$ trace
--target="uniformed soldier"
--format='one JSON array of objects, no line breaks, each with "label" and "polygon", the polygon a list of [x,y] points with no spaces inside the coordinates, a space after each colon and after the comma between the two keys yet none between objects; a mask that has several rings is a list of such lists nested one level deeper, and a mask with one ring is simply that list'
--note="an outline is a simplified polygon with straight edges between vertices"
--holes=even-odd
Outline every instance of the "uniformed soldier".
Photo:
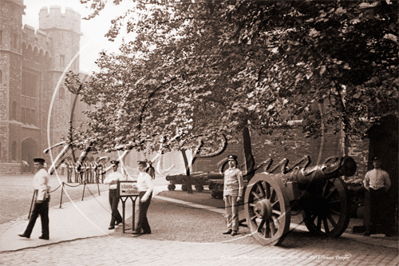
[{"label": "uniformed soldier", "polygon": [[228,163],[229,167],[224,173],[224,185],[223,198],[225,202],[225,206],[227,222],[227,230],[222,234],[230,234],[233,236],[237,234],[239,228],[238,205],[237,201],[241,201],[243,194],[243,176],[242,171],[237,168],[237,156],[233,155],[228,155]]},{"label": "uniformed soldier", "polygon": [[111,208],[112,212],[112,216],[109,228],[107,229],[111,230],[115,228],[115,225],[117,225],[122,222],[122,218],[118,210],[119,199],[117,191],[117,184],[119,180],[123,180],[123,176],[122,175],[118,170],[119,161],[116,161],[112,160],[111,163],[113,166],[113,172],[108,175],[104,180],[104,184],[109,184],[109,201]]},{"label": "uniformed soldier", "polygon": [[151,202],[153,191],[154,188],[152,182],[152,177],[146,172],[149,165],[148,165],[146,161],[139,161],[139,173],[137,183],[140,192],[139,211],[139,215],[138,224],[136,230],[131,233],[134,234],[151,234],[151,229],[147,217],[147,213],[149,206]]},{"label": "uniformed soldier", "polygon": [[33,180],[34,184],[35,194],[35,201],[32,213],[30,217],[29,223],[24,233],[19,235],[20,237],[29,238],[31,234],[35,224],[37,218],[40,214],[41,219],[42,233],[39,239],[49,240],[49,228],[48,207],[50,199],[49,190],[50,189],[49,182],[50,177],[48,173],[44,168],[45,159],[40,158],[34,158],[34,166],[36,173]]},{"label": "uniformed soldier", "polygon": [[[373,160],[373,167],[375,168],[367,172],[364,179],[364,187],[368,190],[370,197],[370,212],[371,220],[373,225],[382,225],[384,231],[386,236],[390,236],[390,227],[388,223],[389,221],[386,212],[388,201],[388,191],[391,185],[389,174],[385,171],[381,169],[382,161],[376,157]],[[370,236],[370,228],[366,228],[365,236]]]}]

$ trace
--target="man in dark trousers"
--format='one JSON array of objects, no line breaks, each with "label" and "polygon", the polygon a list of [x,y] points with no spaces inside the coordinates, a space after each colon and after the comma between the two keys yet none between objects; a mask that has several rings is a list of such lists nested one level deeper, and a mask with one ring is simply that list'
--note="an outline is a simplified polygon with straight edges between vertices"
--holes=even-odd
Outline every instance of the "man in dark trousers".
[{"label": "man in dark trousers", "polygon": [[112,213],[112,215],[110,225],[108,229],[111,230],[115,229],[115,225],[119,225],[123,221],[121,216],[118,210],[119,199],[117,191],[117,187],[118,181],[123,180],[123,176],[118,170],[119,161],[112,160],[111,163],[113,166],[113,172],[108,175],[104,180],[104,184],[109,184],[109,202],[111,207]]},{"label": "man in dark trousers", "polygon": [[[385,171],[380,168],[382,163],[376,156],[373,160],[373,166],[375,168],[371,170],[366,173],[364,181],[364,186],[367,190],[370,196],[370,212],[371,220],[374,226],[378,224],[383,226],[386,236],[390,236],[390,229],[387,223],[388,219],[386,212],[388,201],[388,191],[391,185],[389,174]],[[370,237],[370,229],[366,229],[365,235]]]},{"label": "man in dark trousers", "polygon": [[24,233],[19,235],[20,237],[29,238],[34,227],[37,218],[40,214],[41,220],[42,230],[42,234],[39,239],[49,240],[49,228],[48,207],[50,198],[49,191],[50,187],[48,185],[50,176],[44,168],[44,164],[45,160],[41,158],[34,158],[34,168],[36,172],[34,177],[35,201],[34,207],[32,213],[30,217],[29,223]]},{"label": "man in dark trousers", "polygon": [[140,192],[139,211],[139,216],[137,228],[132,234],[151,234],[151,229],[147,217],[147,213],[149,206],[151,202],[153,191],[154,188],[152,182],[152,178],[146,171],[149,166],[146,161],[138,161],[139,169],[139,174],[137,180],[137,184]]}]

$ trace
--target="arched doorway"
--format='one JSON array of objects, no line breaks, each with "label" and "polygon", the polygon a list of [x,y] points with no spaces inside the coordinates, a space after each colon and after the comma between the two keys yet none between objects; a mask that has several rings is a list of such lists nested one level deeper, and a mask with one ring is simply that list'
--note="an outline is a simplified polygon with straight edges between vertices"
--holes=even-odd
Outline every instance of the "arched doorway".
[{"label": "arched doorway", "polygon": [[27,162],[28,164],[29,165],[25,165],[23,164],[22,168],[22,172],[29,172],[33,173],[34,172],[33,163],[33,157],[34,159],[36,152],[37,154],[37,143],[33,139],[29,138],[22,141],[21,150],[22,160]]}]

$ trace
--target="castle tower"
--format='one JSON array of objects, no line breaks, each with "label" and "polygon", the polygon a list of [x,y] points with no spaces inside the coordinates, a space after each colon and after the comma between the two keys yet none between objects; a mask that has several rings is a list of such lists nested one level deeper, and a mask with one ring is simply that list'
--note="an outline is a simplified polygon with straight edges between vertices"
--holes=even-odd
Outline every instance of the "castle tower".
[{"label": "castle tower", "polygon": [[21,134],[20,111],[21,89],[22,85],[21,77],[22,69],[21,39],[22,31],[22,17],[24,10],[23,0],[0,0],[0,173],[3,169],[2,164],[7,163],[10,168],[19,169],[21,158],[20,149],[21,145],[20,138]]},{"label": "castle tower", "polygon": [[[78,54],[80,49],[80,38],[82,35],[80,31],[81,23],[81,15],[72,9],[67,7],[65,9],[65,13],[61,13],[61,6],[50,6],[49,11],[46,6],[42,8],[39,13],[39,30],[45,32],[52,41],[50,49],[51,59],[50,68],[47,72],[47,78],[48,82],[45,94],[46,103],[49,104],[43,109],[47,111],[50,109],[50,103],[58,83],[63,74],[71,70],[77,74],[79,71],[79,58]],[[57,94],[54,101],[51,116],[51,145],[61,141],[61,136],[65,136],[68,131],[69,125],[69,119],[71,107],[74,95],[70,93],[64,85],[64,81],[62,80]]]}]

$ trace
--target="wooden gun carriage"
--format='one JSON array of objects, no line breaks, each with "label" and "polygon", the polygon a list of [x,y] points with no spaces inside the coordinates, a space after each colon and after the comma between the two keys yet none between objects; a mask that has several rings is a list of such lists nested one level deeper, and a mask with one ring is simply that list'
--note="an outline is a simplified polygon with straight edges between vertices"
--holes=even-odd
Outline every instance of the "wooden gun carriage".
[{"label": "wooden gun carriage", "polygon": [[[287,168],[288,160],[283,160],[271,171],[267,171],[271,164],[271,160],[264,172],[255,174],[250,180],[246,188],[244,199],[244,211],[239,214],[245,217],[246,222],[254,237],[263,245],[278,245],[283,241],[289,230],[291,217],[292,214],[302,214],[304,223],[311,233],[335,237],[339,237],[347,228],[350,218],[350,202],[348,190],[341,176],[353,176],[356,171],[356,162],[350,157],[339,158],[335,157],[328,158],[323,164],[307,169],[311,158],[306,157],[296,164],[291,169]],[[282,164],[280,173],[272,173]],[[298,167],[300,163],[306,163],[303,168]]]},{"label": "wooden gun carriage", "polygon": [[[188,188],[188,176],[185,174],[177,174],[173,175],[168,175],[164,178],[171,183],[168,186],[168,190],[175,190],[176,184],[181,184],[182,186],[182,190],[187,192]],[[206,185],[210,173],[202,172],[195,172],[190,174],[191,181],[191,185],[194,185],[196,190],[199,192],[203,191],[204,188],[203,185]]]}]

